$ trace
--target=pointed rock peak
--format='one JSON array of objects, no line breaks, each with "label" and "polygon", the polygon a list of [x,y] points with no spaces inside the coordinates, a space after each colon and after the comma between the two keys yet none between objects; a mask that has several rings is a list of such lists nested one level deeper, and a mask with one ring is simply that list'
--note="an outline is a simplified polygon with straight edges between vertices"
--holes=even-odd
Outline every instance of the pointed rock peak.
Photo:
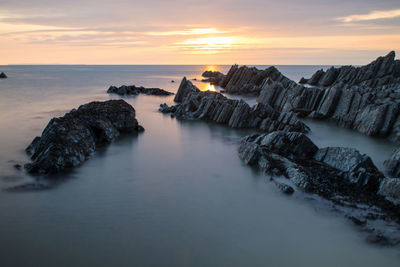
[{"label": "pointed rock peak", "polygon": [[392,51],[388,53],[385,57],[387,58],[391,58],[393,61],[395,58],[395,51]]}]

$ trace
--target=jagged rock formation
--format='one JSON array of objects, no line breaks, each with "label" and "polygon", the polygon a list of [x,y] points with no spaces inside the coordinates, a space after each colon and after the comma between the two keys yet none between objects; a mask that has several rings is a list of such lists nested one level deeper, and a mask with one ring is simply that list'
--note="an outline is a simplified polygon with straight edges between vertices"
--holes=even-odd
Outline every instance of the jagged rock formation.
[{"label": "jagged rock formation", "polygon": [[384,164],[387,169],[388,174],[394,177],[400,177],[400,148],[394,150],[390,158],[385,161]]},{"label": "jagged rock formation", "polygon": [[399,205],[400,203],[400,178],[385,178],[381,183],[379,189],[378,194],[385,197],[387,199],[397,205]]},{"label": "jagged rock formation", "polygon": [[232,94],[249,94],[258,95],[262,89],[265,82],[269,83],[274,82],[279,82],[287,86],[294,86],[296,83],[283,75],[274,67],[270,67],[264,70],[259,70],[254,67],[250,68],[246,66],[239,67],[238,65],[233,65],[227,74],[219,80],[218,85],[225,89],[225,92]]},{"label": "jagged rock formation", "polygon": [[219,83],[225,76],[225,75],[218,71],[206,71],[202,73],[203,78],[204,77],[208,79],[206,79],[201,80],[204,82],[208,82],[212,84],[219,84]]},{"label": "jagged rock formation", "polygon": [[389,84],[400,83],[400,61],[395,59],[395,52],[392,51],[384,57],[380,57],[369,64],[361,67],[345,66],[338,68],[331,67],[326,72],[322,70],[317,71],[310,79],[301,79],[301,83],[325,87],[340,83],[343,83],[352,86],[377,87]]},{"label": "jagged rock formation", "polygon": [[341,148],[331,147],[319,149],[308,137],[301,133],[293,132],[276,131],[268,134],[257,134],[244,138],[239,147],[239,156],[248,164],[257,166],[262,170],[277,175],[282,175],[287,177],[297,186],[306,191],[320,194],[325,197],[330,197],[339,192],[349,194],[360,192],[360,190],[369,193],[376,193],[380,183],[384,176],[379,171],[367,155],[361,155],[357,150],[349,148]]},{"label": "jagged rock formation", "polygon": [[[343,127],[353,129],[370,136],[376,136],[387,137],[396,142],[400,142],[400,65],[399,60],[394,60],[394,52],[390,52],[386,57],[381,57],[367,66],[356,68],[347,66],[338,69],[332,68],[326,72],[319,71],[307,82],[311,84],[325,85],[330,84],[328,88],[307,87],[293,83],[285,83],[274,81],[264,81],[260,95],[257,99],[259,103],[268,104],[275,109],[283,112],[294,111],[300,116],[333,121]],[[338,71],[337,76],[331,74]]]},{"label": "jagged rock formation", "polygon": [[166,96],[173,95],[173,93],[164,90],[159,88],[152,88],[136,87],[135,85],[125,86],[127,85],[123,85],[119,87],[114,86],[110,86],[108,90],[107,89],[107,93],[114,93],[120,95],[136,95],[140,94],[153,95]]},{"label": "jagged rock formation", "polygon": [[[331,201],[334,209],[342,213],[369,234],[367,241],[385,245],[394,245],[400,243],[400,236],[392,234],[398,226],[387,227],[384,223],[400,220],[400,213],[398,204],[400,204],[400,178],[386,178],[376,167],[368,156],[360,154],[357,150],[348,148],[331,147],[319,149],[308,137],[301,133],[293,132],[276,131],[268,134],[257,134],[248,136],[243,139],[238,149],[239,157],[247,164],[258,168],[264,172],[275,177],[283,176],[289,179],[283,183],[276,182],[274,178],[270,178],[280,190],[291,195],[293,188],[290,184],[305,192],[316,194]],[[384,238],[385,242],[379,242]]]},{"label": "jagged rock formation", "polygon": [[0,79],[3,79],[8,78],[6,74],[3,72],[1,72],[0,75]]},{"label": "jagged rock formation", "polygon": [[73,109],[62,117],[51,119],[40,137],[35,138],[26,150],[31,157],[32,162],[25,165],[26,170],[30,173],[37,173],[41,174],[56,173],[70,167],[76,166],[83,162],[95,151],[97,146],[102,144],[111,142],[122,133],[127,132],[137,132],[143,130],[135,118],[135,112],[134,108],[123,100],[110,100],[103,102],[92,102],[81,106],[77,109]]},{"label": "jagged rock formation", "polygon": [[174,100],[180,104],[170,107],[165,104],[161,104],[159,110],[164,113],[171,113],[179,119],[194,120],[205,120],[227,125],[233,128],[256,128],[268,132],[278,130],[305,132],[309,131],[308,127],[297,119],[294,113],[281,113],[274,110],[268,105],[262,104],[258,104],[252,107],[242,100],[237,100],[229,99],[219,93],[210,91],[204,92],[201,91],[189,81],[185,77],[183,79]]}]

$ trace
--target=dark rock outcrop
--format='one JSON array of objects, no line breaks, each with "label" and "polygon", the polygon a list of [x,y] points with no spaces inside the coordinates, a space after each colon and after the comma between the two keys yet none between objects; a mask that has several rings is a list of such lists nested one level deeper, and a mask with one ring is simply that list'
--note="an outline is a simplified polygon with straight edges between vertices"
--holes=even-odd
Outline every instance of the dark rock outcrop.
[{"label": "dark rock outcrop", "polygon": [[317,150],[319,151],[314,155],[314,159],[318,161],[323,162],[345,173],[345,177],[351,184],[355,184],[360,187],[364,187],[369,190],[376,191],[378,188],[383,177],[383,174],[379,172],[369,156],[361,154],[360,152],[353,148],[333,147],[328,147]]},{"label": "dark rock outcrop", "polygon": [[159,88],[152,88],[136,87],[135,85],[125,86],[127,85],[123,85],[119,87],[114,86],[110,86],[108,90],[107,89],[107,93],[112,93],[120,95],[136,95],[140,94],[153,95],[166,96],[173,95],[173,93],[164,90]]},{"label": "dark rock outcrop", "polygon": [[390,158],[385,161],[384,164],[387,169],[388,174],[394,177],[400,177],[400,148],[399,148],[394,151],[393,152]]},{"label": "dark rock outcrop", "polygon": [[203,78],[204,77],[208,79],[206,79],[201,80],[204,82],[208,82],[212,84],[219,84],[221,80],[225,77],[225,75],[218,71],[206,71],[202,73]]},{"label": "dark rock outcrop", "polygon": [[42,133],[41,137],[36,137],[26,149],[27,153],[31,156],[32,163],[29,163],[24,166],[29,173],[37,173],[41,174],[56,173],[70,167],[76,166],[83,162],[95,151],[97,146],[114,140],[122,133],[137,132],[141,128],[135,118],[135,112],[134,108],[123,100],[110,100],[103,102],[92,102],[81,106],[77,109],[73,109],[62,117],[51,119]]},{"label": "dark rock outcrop", "polygon": [[364,231],[370,233],[366,241],[385,239],[386,243],[374,242],[383,245],[395,245],[400,243],[400,234],[392,234],[397,231],[399,226],[395,223],[400,221],[400,178],[384,178],[367,155],[362,155],[355,149],[330,147],[318,149],[307,136],[301,133],[279,131],[266,134],[257,134],[245,137],[238,148],[239,157],[247,164],[255,167],[272,176],[282,176],[288,178],[287,183],[278,182],[273,178],[269,179],[282,191],[291,194],[293,189],[290,184],[307,193],[312,193],[329,200],[329,206],[349,219]]},{"label": "dark rock outcrop", "polygon": [[237,100],[229,99],[219,93],[210,91],[202,92],[184,77],[175,97],[175,101],[180,103],[172,107],[161,103],[159,111],[166,113],[171,113],[176,117],[180,119],[191,120],[204,120],[226,125],[233,128],[254,128],[268,132],[278,130],[305,132],[309,130],[307,126],[298,120],[293,112],[285,113],[277,112],[268,105],[262,104],[258,104],[252,107],[242,100]]},{"label": "dark rock outcrop", "polygon": [[0,79],[3,79],[8,78],[6,74],[3,72],[1,72],[0,75]]},{"label": "dark rock outcrop", "polygon": [[400,204],[400,178],[384,178],[381,183],[379,189],[378,194],[383,196],[390,201],[395,204],[398,205]]},{"label": "dark rock outcrop", "polygon": [[307,83],[311,85],[316,85],[324,87],[333,85],[339,83],[344,83],[351,86],[358,85],[356,86],[374,87],[386,85],[400,82],[400,61],[395,59],[395,52],[392,51],[385,56],[377,58],[376,60],[367,65],[361,67],[345,66],[337,68],[331,67],[325,72],[322,70],[317,71],[312,77],[313,78],[303,80],[303,83]]},{"label": "dark rock outcrop", "polygon": [[338,68],[330,68],[326,72],[319,70],[309,79],[301,79],[302,83],[308,83],[319,87],[307,87],[289,81],[281,82],[268,79],[263,82],[260,94],[257,100],[259,103],[268,104],[273,108],[282,112],[294,111],[302,117],[308,117],[314,119],[333,121],[342,127],[353,129],[370,136],[386,137],[396,142],[400,142],[400,60],[394,60],[394,52],[390,52],[386,57],[381,57],[366,66],[356,68],[349,66]]},{"label": "dark rock outcrop", "polygon": [[276,175],[282,175],[288,178],[297,186],[305,191],[317,193],[325,197],[331,197],[339,193],[349,195],[361,192],[376,194],[381,180],[383,176],[374,165],[369,157],[361,154],[357,151],[353,149],[343,148],[327,148],[319,149],[308,137],[301,133],[295,132],[290,133],[282,131],[266,134],[249,136],[243,139],[239,148],[239,155],[248,165],[255,165],[264,171]]},{"label": "dark rock outcrop", "polygon": [[222,87],[227,93],[234,94],[249,94],[258,95],[262,89],[263,84],[266,83],[279,82],[285,85],[295,85],[296,83],[283,75],[274,67],[270,67],[264,70],[259,70],[255,67],[250,68],[246,66],[239,67],[238,65],[233,65],[230,69],[228,73],[219,80],[218,85]]}]

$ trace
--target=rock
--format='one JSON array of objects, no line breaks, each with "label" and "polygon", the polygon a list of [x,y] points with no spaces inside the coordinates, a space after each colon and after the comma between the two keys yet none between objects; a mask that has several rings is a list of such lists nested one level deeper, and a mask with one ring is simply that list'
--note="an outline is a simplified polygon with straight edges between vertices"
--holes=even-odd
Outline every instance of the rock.
[{"label": "rock", "polygon": [[3,72],[1,72],[0,75],[0,79],[3,79],[8,78],[6,74]]},{"label": "rock", "polygon": [[302,77],[299,82],[299,84],[304,84],[308,83],[308,79],[306,79],[303,77]]},{"label": "rock", "polygon": [[[280,112],[288,112],[293,111],[302,117],[306,116],[313,119],[334,121],[339,126],[356,130],[367,135],[385,137],[396,142],[400,143],[400,60],[394,60],[394,51],[365,66],[359,67],[345,66],[338,68],[331,67],[326,72],[319,70],[309,79],[302,79],[300,83],[307,83],[319,87],[306,87],[281,76],[277,73],[273,74],[281,78],[266,77],[260,87],[260,92],[257,102],[269,105]],[[242,85],[244,91],[246,86]]]},{"label": "rock", "polygon": [[348,220],[349,218],[355,225],[360,226],[366,225],[367,221],[360,218],[358,218],[354,216],[348,216]]},{"label": "rock", "polygon": [[171,80],[171,83],[175,83],[175,81],[173,80]]},{"label": "rock", "polygon": [[388,200],[396,205],[400,205],[400,178],[384,178],[381,183],[378,192],[379,195],[383,196]]},{"label": "rock", "polygon": [[151,88],[137,87],[134,85],[129,86],[123,85],[119,87],[114,86],[110,86],[108,90],[107,89],[107,93],[114,93],[120,95],[135,95],[142,94],[151,95],[166,96],[173,95],[173,93],[164,90],[159,88]]},{"label": "rock", "polygon": [[81,106],[77,109],[73,109],[62,117],[51,119],[40,137],[36,137],[26,149],[27,153],[31,155],[32,163],[29,163],[24,166],[29,173],[36,173],[43,174],[59,172],[67,168],[76,166],[86,160],[95,151],[97,146],[114,140],[122,133],[127,133],[136,132],[141,130],[135,117],[135,109],[123,100],[110,100],[103,102],[92,102]]},{"label": "rock", "polygon": [[213,77],[217,77],[223,75],[221,72],[217,71],[204,71],[202,74],[203,77],[207,77],[208,78]]},{"label": "rock", "polygon": [[270,82],[280,82],[286,84],[290,83],[293,84],[297,84],[293,81],[292,81],[283,75],[274,67],[270,67],[264,70],[259,70],[255,68],[250,68],[246,66],[239,67],[236,65],[232,66],[227,75],[223,76],[216,76],[219,78],[214,83],[222,87],[227,93],[234,94],[247,94],[258,95],[262,89],[263,84],[268,80]]},{"label": "rock", "polygon": [[255,128],[267,132],[278,130],[306,132],[310,129],[305,124],[298,120],[293,112],[282,113],[278,112],[266,104],[258,104],[252,107],[242,100],[229,99],[220,93],[207,91],[203,92],[201,91],[184,77],[175,97],[175,101],[180,104],[170,107],[165,104],[161,104],[159,111],[166,113],[171,113],[179,119],[192,120],[199,120],[212,121],[220,124],[224,124],[232,128]]},{"label": "rock", "polygon": [[259,141],[255,140],[255,142],[273,152],[291,159],[311,159],[318,150],[318,148],[307,136],[302,133],[296,132],[292,132],[276,131],[269,134],[260,136],[261,139]]},{"label": "rock", "polygon": [[294,193],[294,189],[290,186],[286,184],[282,183],[279,182],[274,179],[272,179],[273,183],[276,185],[279,190],[288,195],[290,195]]},{"label": "rock", "polygon": [[400,177],[400,148],[394,150],[390,158],[385,161],[384,164],[387,169],[388,174],[394,177]]},{"label": "rock", "polygon": [[317,71],[307,83],[313,85],[329,86],[333,84],[341,82],[350,85],[358,85],[372,87],[385,85],[391,83],[398,83],[400,76],[400,64],[398,60],[395,60],[395,52],[392,51],[385,56],[377,58],[376,60],[367,65],[360,67],[345,66],[338,68],[332,67],[325,72],[322,70]]},{"label": "rock", "polygon": [[182,102],[184,98],[185,97],[189,94],[193,92],[195,93],[200,91],[200,90],[184,77],[182,80],[177,92],[174,99],[175,102]]},{"label": "rock", "polygon": [[329,197],[338,193],[359,197],[359,191],[375,195],[383,176],[375,166],[368,156],[360,154],[357,150],[349,148],[340,148],[332,147],[319,149],[308,137],[301,133],[293,132],[276,131],[268,134],[258,134],[245,137],[242,141],[238,149],[240,158],[244,160],[247,165],[255,165],[265,172],[277,175],[282,175],[289,178],[294,184],[305,191],[317,193],[325,197]]},{"label": "rock", "polygon": [[380,183],[384,176],[376,167],[373,163],[370,157],[366,155],[361,153],[355,149],[351,148],[335,147],[326,147],[318,150],[314,157],[315,160],[325,163],[335,168],[344,172],[346,178],[351,184],[355,184],[359,187],[365,188],[365,189],[373,192],[377,192]]},{"label": "rock", "polygon": [[15,164],[13,167],[18,170],[19,170],[23,167],[19,164]]},{"label": "rock", "polygon": [[169,107],[166,103],[162,103],[164,104],[160,104],[160,106],[159,111],[163,113],[174,113],[176,111],[176,107],[174,106]]},{"label": "rock", "polygon": [[204,77],[208,79],[206,79],[201,80],[204,82],[208,82],[212,84],[219,84],[221,80],[225,78],[225,75],[220,72],[216,71],[206,71],[202,73],[203,78]]}]

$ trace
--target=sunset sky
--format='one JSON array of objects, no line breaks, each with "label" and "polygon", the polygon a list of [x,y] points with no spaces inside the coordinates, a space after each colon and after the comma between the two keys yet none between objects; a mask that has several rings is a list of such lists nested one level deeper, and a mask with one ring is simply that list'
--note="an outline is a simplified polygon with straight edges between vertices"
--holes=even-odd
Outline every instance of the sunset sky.
[{"label": "sunset sky", "polygon": [[0,64],[234,64],[364,64],[393,50],[400,54],[400,0],[394,0],[278,0],[217,0],[213,1],[185,0],[150,0],[140,1],[116,0],[112,1],[98,0],[0,0]]}]

